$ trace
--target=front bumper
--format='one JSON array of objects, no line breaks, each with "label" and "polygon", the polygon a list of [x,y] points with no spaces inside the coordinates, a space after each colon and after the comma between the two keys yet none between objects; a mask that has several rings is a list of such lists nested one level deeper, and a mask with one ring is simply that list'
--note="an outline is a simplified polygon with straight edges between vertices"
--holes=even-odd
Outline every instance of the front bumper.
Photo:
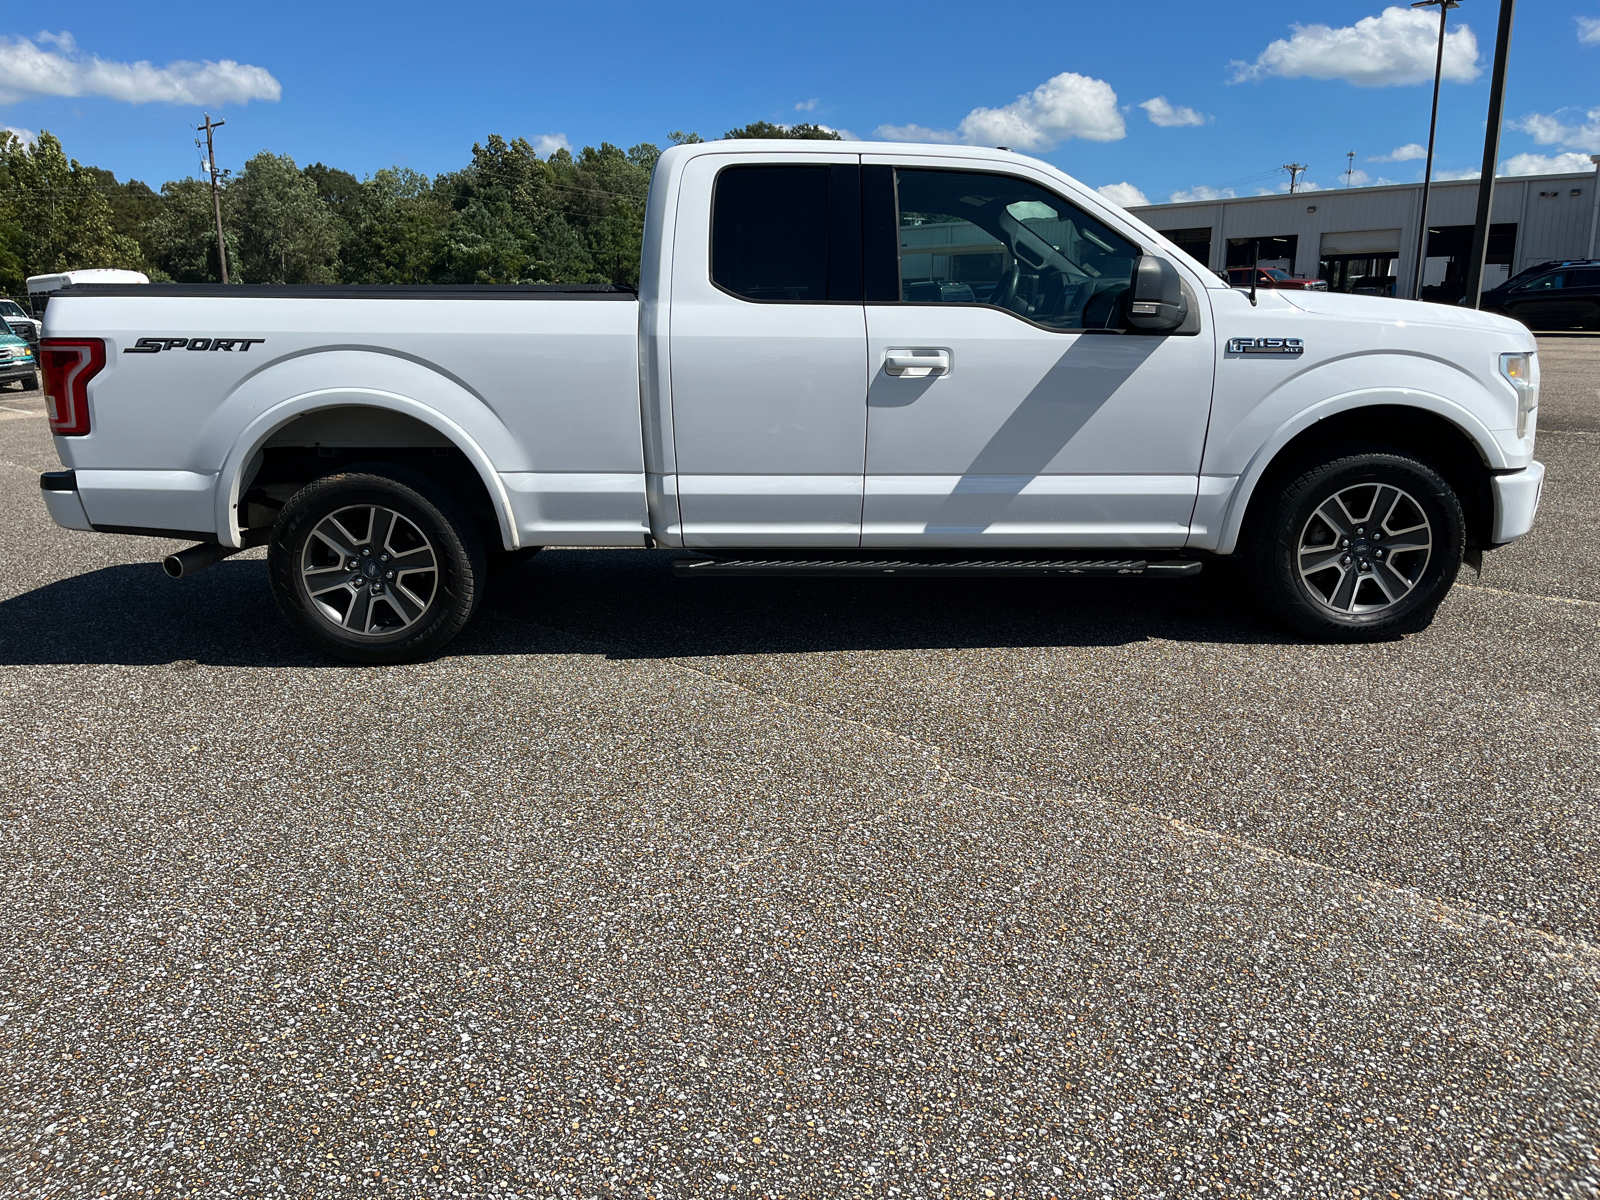
[{"label": "front bumper", "polygon": [[1539,506],[1545,474],[1544,464],[1535,460],[1522,470],[1491,476],[1494,505],[1493,523],[1490,540],[1492,545],[1502,545],[1521,537],[1531,529]]},{"label": "front bumper", "polygon": [[7,362],[0,365],[0,383],[6,383],[18,380],[29,380],[36,376],[38,368],[32,360],[21,362]]}]

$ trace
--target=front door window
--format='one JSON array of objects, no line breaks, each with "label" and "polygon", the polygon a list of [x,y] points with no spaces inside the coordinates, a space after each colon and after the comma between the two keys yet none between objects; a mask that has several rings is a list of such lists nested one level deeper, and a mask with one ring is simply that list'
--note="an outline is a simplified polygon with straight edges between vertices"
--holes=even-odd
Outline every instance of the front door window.
[{"label": "front door window", "polygon": [[1129,285],[1138,250],[1122,237],[1057,196],[1027,181],[1000,175],[931,170],[901,170],[898,175],[901,299],[909,303],[983,304],[1001,308],[1051,330],[1108,329],[1120,327],[1123,295]]}]

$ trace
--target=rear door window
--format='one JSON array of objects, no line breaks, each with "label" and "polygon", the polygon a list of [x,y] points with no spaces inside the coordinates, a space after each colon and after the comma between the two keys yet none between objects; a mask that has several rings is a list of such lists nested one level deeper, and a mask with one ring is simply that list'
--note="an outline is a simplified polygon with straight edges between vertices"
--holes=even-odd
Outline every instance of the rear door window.
[{"label": "rear door window", "polygon": [[1094,218],[1042,187],[1008,175],[906,168],[897,172],[899,259],[902,303],[984,304],[1003,308],[1039,325],[1058,329],[1115,328],[1120,321],[1122,296],[1129,287],[1138,249]]},{"label": "rear door window", "polygon": [[711,278],[720,288],[753,301],[822,302],[828,298],[829,233],[828,226],[829,167],[825,166],[754,166],[729,167],[717,176],[713,205]]}]

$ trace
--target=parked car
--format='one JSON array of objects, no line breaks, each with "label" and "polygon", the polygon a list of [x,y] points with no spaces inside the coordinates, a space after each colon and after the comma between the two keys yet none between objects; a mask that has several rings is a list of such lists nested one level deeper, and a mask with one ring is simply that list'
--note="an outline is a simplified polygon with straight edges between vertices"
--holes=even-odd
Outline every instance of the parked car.
[{"label": "parked car", "polygon": [[1572,260],[1564,262],[1544,264],[1539,268],[1526,271],[1481,295],[1480,309],[1512,317],[1533,329],[1553,330],[1573,328],[1600,329],[1600,260]]},{"label": "parked car", "polygon": [[36,319],[28,315],[26,311],[13,300],[0,296],[0,317],[11,329],[15,334],[22,337],[36,349],[40,338],[41,323]]},{"label": "parked car", "polygon": [[[1258,288],[1319,291],[1329,291],[1326,280],[1304,276],[1295,276],[1279,268],[1254,268],[1256,275],[1256,284]],[[1231,287],[1248,289],[1251,285],[1251,267],[1234,267],[1226,269],[1226,275]]]},{"label": "parked car", "polygon": [[[1345,641],[1384,637],[1427,624],[1465,561],[1529,531],[1545,470],[1536,460],[1537,341],[1521,324],[1476,311],[1308,290],[1262,289],[1254,305],[1149,226],[1045,162],[980,147],[726,140],[668,148],[654,170],[645,216],[640,286],[70,285],[45,310],[44,371],[60,469],[41,476],[44,504],[62,527],[194,540],[163,564],[179,578],[248,546],[268,546],[267,571],[281,612],[314,646],[351,661],[396,663],[435,653],[467,624],[481,600],[488,557],[548,546],[675,547],[683,576],[922,575],[1189,577],[1220,556],[1236,556],[1263,607],[1305,635]],[[901,212],[920,214],[941,241],[901,244]]]},{"label": "parked car", "polygon": [[25,391],[32,390],[38,387],[37,362],[33,348],[25,338],[12,331],[10,320],[0,320],[0,386],[20,381]]}]

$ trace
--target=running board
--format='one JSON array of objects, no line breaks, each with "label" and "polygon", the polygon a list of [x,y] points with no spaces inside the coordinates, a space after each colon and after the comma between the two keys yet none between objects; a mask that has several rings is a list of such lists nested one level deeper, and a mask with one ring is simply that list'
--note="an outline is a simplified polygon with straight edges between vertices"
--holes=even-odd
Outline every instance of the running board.
[{"label": "running board", "polygon": [[1175,578],[1193,577],[1203,570],[1199,560],[1171,560],[1152,562],[1141,560],[1096,560],[996,559],[929,561],[882,559],[807,559],[771,558],[749,559],[679,559],[673,561],[674,573],[679,578],[738,576],[852,576],[945,577],[981,575],[1021,577],[1056,576]]}]

